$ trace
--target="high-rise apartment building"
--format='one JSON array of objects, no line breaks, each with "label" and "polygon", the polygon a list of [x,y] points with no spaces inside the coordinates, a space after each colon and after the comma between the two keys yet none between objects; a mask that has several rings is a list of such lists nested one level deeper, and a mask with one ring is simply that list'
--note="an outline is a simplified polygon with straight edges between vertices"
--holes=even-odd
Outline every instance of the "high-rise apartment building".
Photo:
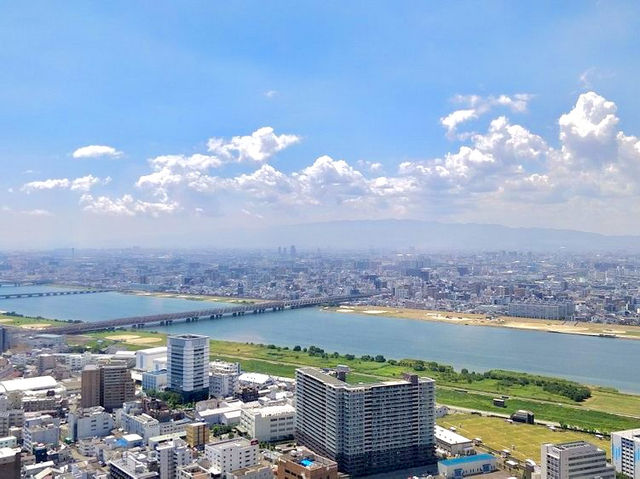
[{"label": "high-rise apartment building", "polygon": [[567,479],[571,478],[598,479],[612,479],[616,477],[614,467],[606,462],[606,452],[585,441],[576,441],[556,445],[544,443],[541,447],[541,479]]},{"label": "high-rise apartment building", "polygon": [[81,379],[81,408],[87,408],[97,406],[101,406],[109,411],[122,407],[122,403],[135,399],[135,385],[126,364],[111,364],[98,366],[92,365],[88,365],[83,369]]},{"label": "high-rise apartment building", "polygon": [[125,364],[111,364],[100,367],[101,393],[101,406],[110,411],[117,408],[121,408],[124,402],[132,401],[135,397],[135,386],[130,372]]},{"label": "high-rise apartment building", "polygon": [[627,477],[633,479],[640,479],[640,429],[634,429],[615,432],[611,434],[612,462],[617,473],[622,473]]},{"label": "high-rise apartment building", "polygon": [[100,391],[101,387],[100,378],[100,368],[95,365],[88,365],[82,370],[81,377],[81,408],[89,408],[100,405]]},{"label": "high-rise apartment building", "polygon": [[168,350],[167,354],[168,366],[168,389],[181,394],[184,401],[193,401],[206,400],[209,396],[209,337],[201,335],[183,334],[168,337]]},{"label": "high-rise apartment building", "polygon": [[296,438],[300,444],[321,455],[336,461],[340,470],[353,476],[378,473],[436,463],[434,430],[435,416],[435,382],[431,379],[408,375],[402,380],[353,385],[315,368],[301,368],[296,371]]}]

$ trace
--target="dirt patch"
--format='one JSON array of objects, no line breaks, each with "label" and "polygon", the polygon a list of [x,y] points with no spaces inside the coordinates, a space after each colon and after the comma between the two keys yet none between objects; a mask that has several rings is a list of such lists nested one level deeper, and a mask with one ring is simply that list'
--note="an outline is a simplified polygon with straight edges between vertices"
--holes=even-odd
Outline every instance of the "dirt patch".
[{"label": "dirt patch", "polygon": [[120,334],[118,335],[114,335],[106,336],[105,338],[110,340],[119,341],[129,341],[133,339],[140,338],[140,336],[131,334]]},{"label": "dirt patch", "polygon": [[162,338],[158,337],[145,337],[141,338],[135,338],[126,340],[127,343],[139,345],[150,344],[155,343],[162,342]]},{"label": "dirt patch", "polygon": [[31,324],[24,324],[19,327],[21,327],[27,329],[45,329],[51,327],[51,325],[46,323],[33,323]]}]

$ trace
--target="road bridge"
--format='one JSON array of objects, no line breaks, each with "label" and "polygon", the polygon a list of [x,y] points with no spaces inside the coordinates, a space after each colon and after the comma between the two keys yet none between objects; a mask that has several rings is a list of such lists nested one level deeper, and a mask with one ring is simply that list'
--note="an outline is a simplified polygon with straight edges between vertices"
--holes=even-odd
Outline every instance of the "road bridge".
[{"label": "road bridge", "polygon": [[0,294],[0,299],[15,299],[26,298],[41,297],[58,296],[75,295],[90,294],[114,291],[109,289],[86,289],[84,290],[70,290],[60,291],[38,292],[26,292],[18,293]]},{"label": "road bridge", "polygon": [[244,305],[237,305],[210,309],[142,316],[138,316],[91,322],[75,323],[58,327],[48,328],[46,333],[63,334],[79,334],[87,332],[130,326],[137,328],[143,328],[150,324],[163,325],[169,325],[176,321],[193,322],[203,320],[212,320],[221,318],[225,316],[239,317],[249,314],[261,314],[267,312],[275,312],[290,309],[317,306],[322,304],[329,305],[350,301],[371,296],[369,295],[349,295],[347,296],[337,296],[291,300],[268,301]]}]

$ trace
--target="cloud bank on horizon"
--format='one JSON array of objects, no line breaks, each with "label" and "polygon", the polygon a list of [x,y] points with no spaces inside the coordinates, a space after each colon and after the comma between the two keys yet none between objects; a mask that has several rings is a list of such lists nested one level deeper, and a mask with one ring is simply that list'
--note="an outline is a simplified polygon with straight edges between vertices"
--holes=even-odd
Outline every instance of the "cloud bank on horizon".
[{"label": "cloud bank on horizon", "polygon": [[[640,196],[640,139],[621,130],[616,104],[593,91],[581,94],[556,121],[557,137],[545,137],[508,118],[509,113],[523,113],[532,108],[533,95],[523,93],[497,96],[457,95],[452,102],[459,107],[439,120],[453,147],[437,157],[398,161],[393,171],[377,163],[323,155],[316,158],[299,158],[292,172],[276,167],[278,154],[306,140],[295,132],[276,132],[270,125],[232,138],[211,137],[201,152],[155,156],[145,161],[147,171],[128,182],[120,181],[117,186],[124,193],[113,193],[118,162],[108,163],[115,174],[101,177],[91,172],[76,178],[43,178],[15,186],[13,194],[35,196],[47,190],[66,196],[80,219],[89,214],[107,218],[151,217],[161,224],[169,217],[201,221],[208,217],[218,223],[250,220],[253,225],[351,219],[409,218],[431,220],[506,223],[521,226],[552,226],[606,232],[611,221],[639,214]],[[126,154],[109,145],[80,147],[71,154],[75,158],[111,158]],[[489,114],[500,108],[483,132],[464,128],[469,121]],[[58,215],[44,202],[36,210],[38,215]]]}]

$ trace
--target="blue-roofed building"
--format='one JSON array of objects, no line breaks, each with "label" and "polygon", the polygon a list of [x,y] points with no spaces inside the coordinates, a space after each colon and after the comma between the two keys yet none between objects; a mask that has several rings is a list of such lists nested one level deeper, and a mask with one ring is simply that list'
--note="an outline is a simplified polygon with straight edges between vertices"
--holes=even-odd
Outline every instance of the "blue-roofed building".
[{"label": "blue-roofed building", "polygon": [[450,459],[438,462],[438,470],[439,474],[446,478],[460,478],[473,475],[490,473],[496,470],[497,461],[496,457],[487,453]]}]

